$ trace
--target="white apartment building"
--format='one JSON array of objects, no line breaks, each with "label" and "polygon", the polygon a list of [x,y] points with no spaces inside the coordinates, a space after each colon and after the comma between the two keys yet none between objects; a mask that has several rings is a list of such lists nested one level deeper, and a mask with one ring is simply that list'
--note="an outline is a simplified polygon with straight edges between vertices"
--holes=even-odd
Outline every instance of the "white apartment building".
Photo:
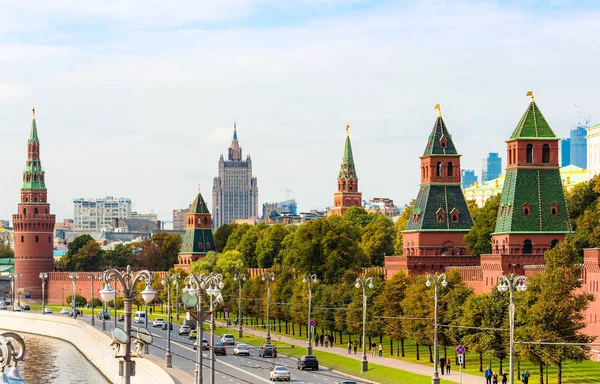
[{"label": "white apartment building", "polygon": [[600,174],[600,124],[596,125],[588,128],[587,133],[587,156],[588,178],[590,179],[599,174]]},{"label": "white apartment building", "polygon": [[111,228],[114,224],[115,219],[131,219],[132,214],[131,209],[132,204],[130,198],[114,198],[109,196],[104,198],[86,199],[82,198],[74,199],[73,203],[74,209],[74,231],[100,230]]}]

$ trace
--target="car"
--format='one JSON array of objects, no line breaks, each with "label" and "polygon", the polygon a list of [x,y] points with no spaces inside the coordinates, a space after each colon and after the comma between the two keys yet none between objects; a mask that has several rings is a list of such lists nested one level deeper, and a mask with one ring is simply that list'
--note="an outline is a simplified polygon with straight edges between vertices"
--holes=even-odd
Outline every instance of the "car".
[{"label": "car", "polygon": [[190,331],[191,333],[191,328],[187,325],[183,325],[179,328],[178,333],[180,335],[189,335]]},{"label": "car", "polygon": [[7,310],[8,307],[7,307],[6,303],[0,303],[0,310]]},{"label": "car", "polygon": [[152,324],[153,324],[153,327],[162,327],[164,323],[164,319],[162,318],[158,318],[154,320]]},{"label": "car", "polygon": [[216,355],[221,355],[225,356],[227,355],[226,348],[222,343],[215,343],[213,347],[214,353]]},{"label": "car", "polygon": [[52,313],[52,308],[48,307],[45,307],[44,309],[44,313],[47,314],[52,314],[53,312]]},{"label": "car", "polygon": [[161,327],[162,330],[167,330],[169,328],[171,330],[173,330],[173,323],[171,322],[164,322]]},{"label": "car", "polygon": [[24,305],[22,308],[23,311],[30,311],[30,306],[28,305]]},{"label": "car", "polygon": [[301,370],[310,369],[318,371],[319,369],[319,364],[317,359],[316,356],[312,355],[303,355],[297,362],[297,368]]},{"label": "car", "polygon": [[[98,313],[98,319],[102,320],[102,319],[106,320],[110,320],[110,314],[106,312],[102,312],[102,311]],[[61,313],[63,313],[62,310]],[[68,314],[68,309],[67,312]]]},{"label": "car", "polygon": [[126,315],[123,314],[119,315],[119,316],[117,321],[120,322],[124,322],[125,318],[125,316]]},{"label": "car", "polygon": [[[210,346],[209,341],[207,339],[203,339],[202,342],[202,350],[209,350]],[[198,342],[197,340],[194,344],[193,349],[196,350],[197,348]]]},{"label": "car", "polygon": [[196,340],[197,338],[197,330],[191,330],[191,331],[188,336],[189,339],[192,340]]},{"label": "car", "polygon": [[224,334],[221,338],[221,343],[225,345],[235,345],[235,339],[233,334]]},{"label": "car", "polygon": [[[60,312],[60,314],[69,314],[69,309],[67,308],[62,308]],[[103,312],[100,312],[99,315],[100,317],[100,314]]]},{"label": "car", "polygon": [[73,317],[73,311],[75,314],[75,316],[83,316],[82,312],[78,309],[75,309],[74,311],[71,309],[68,314],[69,317]]},{"label": "car", "polygon": [[246,344],[242,344],[238,343],[236,347],[233,349],[233,353],[235,356],[242,355],[250,356],[250,349],[248,345]]},{"label": "car", "polygon": [[259,351],[259,357],[265,358],[267,356],[275,358],[277,357],[277,351],[276,347],[272,344],[264,344]]},{"label": "car", "polygon": [[21,312],[21,307],[17,305],[18,306],[14,306],[13,309],[13,311],[17,312]]},{"label": "car", "polygon": [[269,375],[269,379],[272,381],[291,381],[291,373],[289,369],[287,367],[283,366],[276,366],[270,371]]}]

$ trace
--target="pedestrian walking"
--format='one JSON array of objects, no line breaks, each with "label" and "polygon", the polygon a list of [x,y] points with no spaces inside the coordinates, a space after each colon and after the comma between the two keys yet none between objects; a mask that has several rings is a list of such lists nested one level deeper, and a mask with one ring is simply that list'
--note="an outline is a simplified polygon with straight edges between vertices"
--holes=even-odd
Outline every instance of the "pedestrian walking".
[{"label": "pedestrian walking", "polygon": [[382,357],[383,353],[383,348],[382,343],[380,343],[378,349],[378,356],[381,357]]},{"label": "pedestrian walking", "polygon": [[503,384],[507,384],[508,382],[508,373],[506,372],[501,373],[502,379],[501,383]]},{"label": "pedestrian walking", "polygon": [[[446,363],[446,371],[447,375],[450,375],[451,367],[451,363],[449,359],[448,359]],[[443,368],[442,366],[442,373],[444,369]]]},{"label": "pedestrian walking", "polygon": [[496,373],[494,373],[492,377],[492,384],[498,384],[498,374]]},{"label": "pedestrian walking", "polygon": [[324,336],[323,332],[320,336],[320,342],[321,346],[323,346]]},{"label": "pedestrian walking", "polygon": [[484,373],[484,376],[486,380],[486,384],[492,384],[491,380],[492,378],[492,371],[490,367],[488,367]]},{"label": "pedestrian walking", "polygon": [[334,341],[335,339],[333,334],[330,334],[329,336],[329,340],[331,347],[333,347]]},{"label": "pedestrian walking", "polygon": [[440,365],[441,369],[441,374],[444,375],[445,367],[446,363],[446,359],[443,355],[439,360]]},{"label": "pedestrian walking", "polygon": [[529,379],[530,375],[528,371],[529,370],[525,370],[522,375],[522,380],[521,380],[523,384],[527,384],[529,383]]},{"label": "pedestrian walking", "polygon": [[354,354],[357,354],[358,344],[359,343],[355,340],[353,344]]},{"label": "pedestrian walking", "polygon": [[352,343],[350,340],[347,345],[348,354],[351,354],[352,348]]},{"label": "pedestrian walking", "polygon": [[376,345],[375,343],[371,343],[371,356],[374,357],[376,352]]},{"label": "pedestrian walking", "polygon": [[315,332],[314,338],[315,342],[314,340],[315,346],[317,346],[319,345],[319,335],[316,333]]},{"label": "pedestrian walking", "polygon": [[326,348],[328,347],[329,341],[329,336],[325,335],[324,338],[324,343]]}]

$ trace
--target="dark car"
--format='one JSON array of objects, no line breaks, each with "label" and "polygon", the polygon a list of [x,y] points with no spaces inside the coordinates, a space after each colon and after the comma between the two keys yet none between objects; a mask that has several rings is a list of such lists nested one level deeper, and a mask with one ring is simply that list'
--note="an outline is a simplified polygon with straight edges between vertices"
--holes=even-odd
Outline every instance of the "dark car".
[{"label": "dark car", "polygon": [[298,360],[297,364],[297,368],[301,370],[310,369],[319,371],[319,364],[317,359],[316,356],[312,355],[304,355]]},{"label": "dark car", "polygon": [[221,355],[226,356],[227,354],[227,352],[225,346],[221,343],[215,343],[213,347],[213,348],[215,355]]},{"label": "dark car", "polygon": [[166,322],[161,326],[162,330],[167,330],[168,326],[170,329],[171,330],[173,330],[173,323],[171,322]]},{"label": "dark car", "polygon": [[[207,339],[203,339],[202,342],[202,350],[209,350],[210,345],[208,340]],[[198,342],[197,339],[193,346],[194,351],[195,350],[197,349],[197,344]]]},{"label": "dark car", "polygon": [[277,356],[277,351],[276,347],[272,344],[264,344],[259,350],[259,357],[265,358],[266,357],[271,357],[276,358]]},{"label": "dark car", "polygon": [[30,311],[30,306],[28,305],[24,305],[22,308],[23,311]]}]

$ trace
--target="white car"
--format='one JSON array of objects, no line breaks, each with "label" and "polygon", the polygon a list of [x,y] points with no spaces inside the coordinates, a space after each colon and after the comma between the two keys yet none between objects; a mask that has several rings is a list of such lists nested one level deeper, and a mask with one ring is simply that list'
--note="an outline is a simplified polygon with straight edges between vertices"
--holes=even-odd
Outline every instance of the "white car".
[{"label": "white car", "polygon": [[47,314],[51,314],[53,313],[52,308],[48,307],[45,307],[44,309],[44,313]]},{"label": "white car", "polygon": [[6,303],[2,302],[1,304],[0,302],[0,310],[7,310],[7,307]]},{"label": "white car", "polygon": [[153,324],[153,327],[162,327],[165,322],[164,323],[164,319],[160,318],[158,318],[154,320],[152,324]]},{"label": "white car", "polygon": [[67,308],[62,308],[60,312],[60,314],[69,314],[69,309]]},{"label": "white car", "polygon": [[250,349],[248,345],[246,344],[242,344],[238,343],[236,347],[233,350],[233,352],[234,356],[243,355],[249,356],[250,354]]},{"label": "white car", "polygon": [[270,372],[270,377],[269,377],[271,381],[281,381],[279,380],[287,381],[291,381],[291,373],[289,369],[287,367],[283,366],[275,366]]},{"label": "white car", "polygon": [[221,338],[221,340],[220,340],[223,345],[235,345],[235,339],[233,335],[231,334],[224,334]]},{"label": "white car", "polygon": [[16,305],[18,306],[14,306],[13,309],[13,311],[17,312],[21,312],[21,310],[22,310],[20,306]]}]

